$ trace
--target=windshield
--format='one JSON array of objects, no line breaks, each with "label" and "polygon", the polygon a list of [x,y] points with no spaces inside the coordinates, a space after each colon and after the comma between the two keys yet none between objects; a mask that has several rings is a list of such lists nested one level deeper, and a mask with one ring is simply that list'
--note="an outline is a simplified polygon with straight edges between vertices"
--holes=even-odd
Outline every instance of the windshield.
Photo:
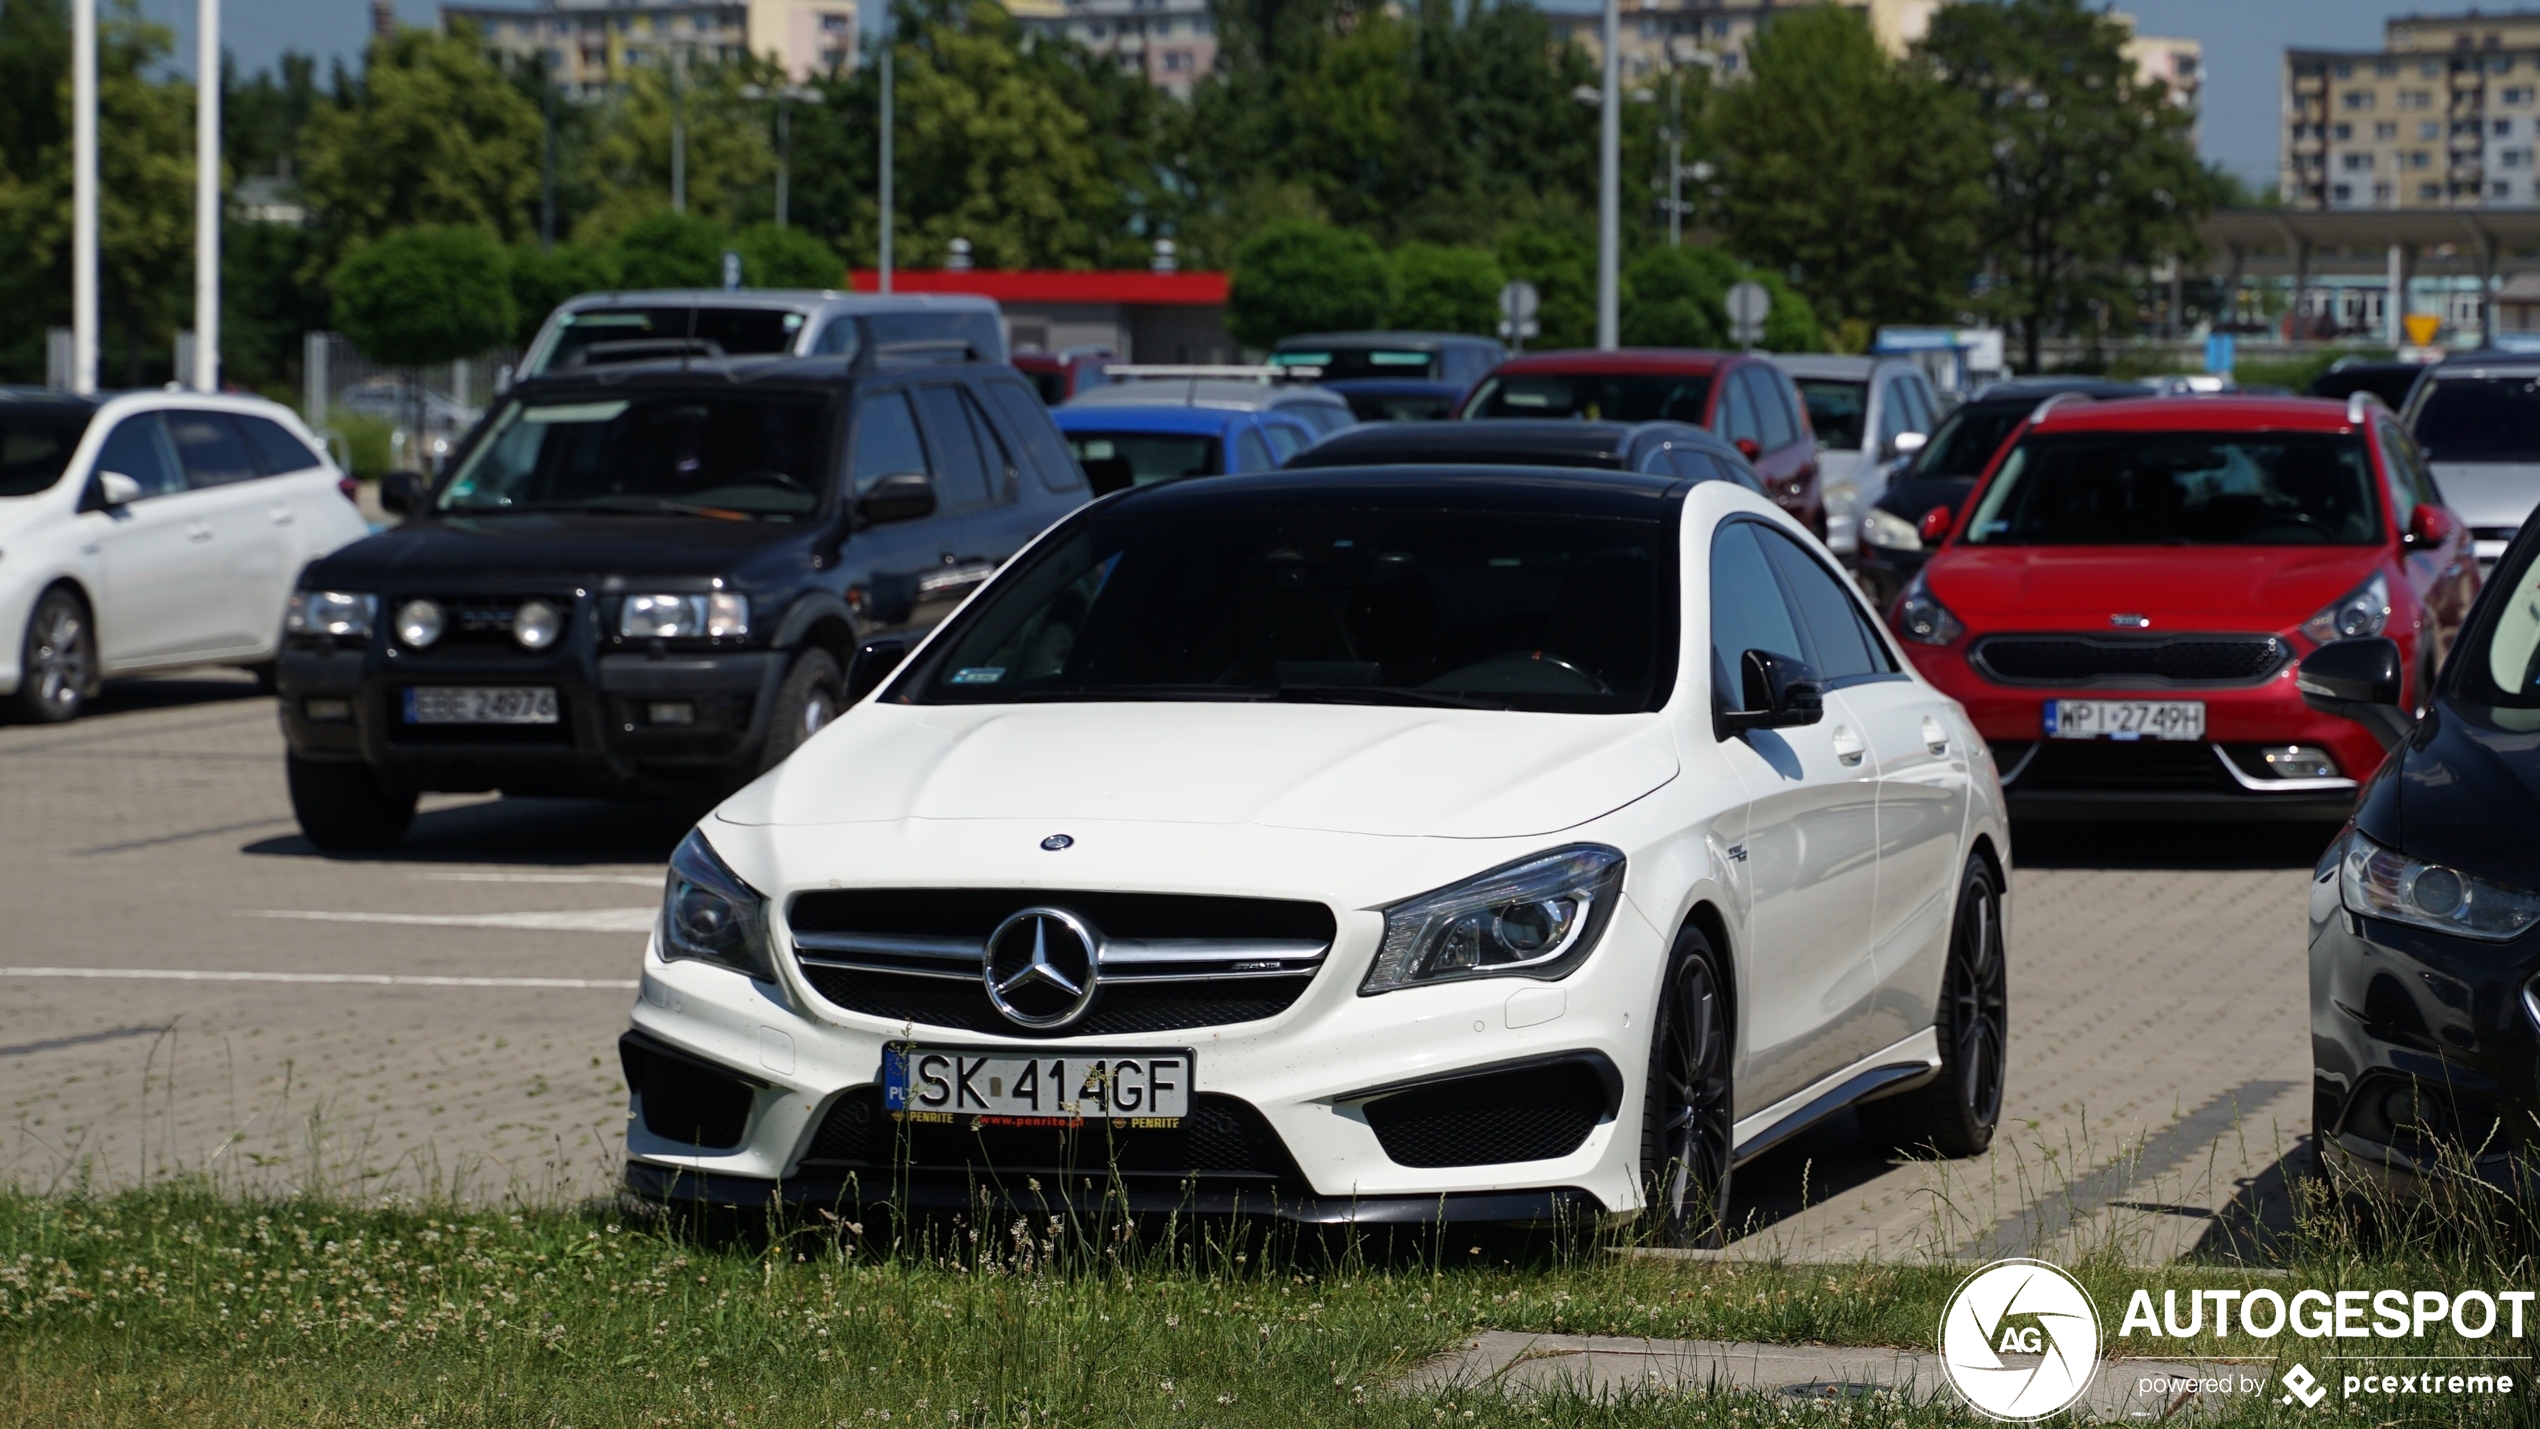
[{"label": "windshield", "polygon": [[1222,441],[1214,435],[1167,434],[1069,431],[1064,433],[1070,450],[1084,468],[1094,492],[1101,494],[1186,476],[1207,476],[1223,473]]},{"label": "windshield", "polygon": [[1592,375],[1514,374],[1486,379],[1468,410],[1469,417],[1560,418],[1633,422],[1657,420],[1677,420],[1699,425],[1704,421],[1710,382],[1708,375]]},{"label": "windshield", "polygon": [[2033,411],[2033,406],[1965,406],[1948,416],[1913,460],[1908,470],[1911,477],[1927,479],[1978,477],[2009,435]]},{"label": "windshield", "polygon": [[0,410],[0,498],[32,495],[50,489],[62,475],[87,426],[90,414],[84,410]]},{"label": "windshield", "polygon": [[2489,591],[2489,614],[2464,635],[2457,665],[2461,696],[2469,702],[2529,709],[2540,708],[2540,560],[2533,557],[2540,548],[2526,544],[2521,554],[2519,570],[2501,566],[2493,575],[2492,582],[2507,588]]},{"label": "windshield", "polygon": [[509,401],[439,496],[437,509],[458,512],[570,509],[784,519],[814,513],[826,484],[828,402],[814,395],[717,392],[637,395],[602,399],[558,398]]},{"label": "windshield", "polygon": [[734,308],[677,306],[590,309],[564,315],[549,348],[524,375],[633,361],[786,353],[792,351],[805,319],[803,313],[763,308]]},{"label": "windshield", "polygon": [[1375,347],[1326,346],[1317,348],[1274,351],[1268,361],[1275,367],[1314,367],[1322,380],[1377,377],[1426,378],[1438,376],[1439,354],[1416,349]]},{"label": "windshield", "polygon": [[1862,446],[1868,386],[1863,381],[1801,377],[1794,379],[1802,395],[1815,433],[1822,447],[1838,450],[1857,450]]},{"label": "windshield", "polygon": [[1964,539],[1976,545],[2302,545],[2371,543],[2381,530],[2364,447],[2355,436],[2305,433],[2125,432],[2030,437],[2014,449],[1985,491]]},{"label": "windshield", "polygon": [[1672,520],[1430,509],[1093,513],[987,591],[919,677],[920,703],[1160,700],[1279,700],[1616,713],[1662,705],[1674,676],[1675,541]]},{"label": "windshield", "polygon": [[2540,379],[2518,378],[2458,378],[2433,381],[2413,421],[2413,434],[2430,459],[2442,461],[2540,462]]},{"label": "windshield", "polygon": [[1344,394],[1352,411],[1359,420],[1370,422],[1438,420],[1451,416],[1457,399],[1435,395],[1391,395],[1354,391]]}]

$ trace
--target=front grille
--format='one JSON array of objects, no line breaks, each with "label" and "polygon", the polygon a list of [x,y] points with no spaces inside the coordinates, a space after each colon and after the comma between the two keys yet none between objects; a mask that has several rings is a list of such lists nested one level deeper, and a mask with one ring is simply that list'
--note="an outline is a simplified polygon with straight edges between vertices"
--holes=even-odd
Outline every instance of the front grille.
[{"label": "front grille", "polygon": [[[576,601],[569,595],[423,595],[443,608],[444,631],[433,644],[418,650],[400,646],[401,658],[429,660],[438,657],[476,660],[505,657],[550,658],[573,633]],[[518,607],[532,598],[543,599],[556,608],[560,616],[558,640],[541,651],[531,651],[520,645],[511,627]],[[381,618],[393,620],[395,610],[416,595],[401,595],[382,600]]]},{"label": "front grille", "polygon": [[903,1172],[989,1177],[1012,1176],[1162,1178],[1177,1180],[1189,1177],[1295,1185],[1302,1182],[1283,1143],[1258,1110],[1238,1098],[1206,1092],[1194,1096],[1190,1113],[1175,1127],[1134,1127],[1098,1118],[1070,1127],[895,1122],[882,1108],[879,1088],[865,1085],[842,1094],[823,1119],[804,1158],[804,1168],[862,1172],[871,1177]]},{"label": "front grille", "polygon": [[1584,1062],[1575,1061],[1437,1083],[1367,1102],[1365,1114],[1388,1158],[1402,1166],[1426,1168],[1490,1165],[1554,1159],[1575,1153],[1610,1110],[1609,1087],[1597,1070]]},{"label": "front grille", "polygon": [[1998,684],[2054,686],[2145,686],[2218,687],[2257,684],[2277,673],[2291,656],[2290,647],[2278,637],[2266,635],[2192,635],[2149,637],[2022,634],[1989,636],[1977,641],[1970,651],[1970,663],[1986,678]]},{"label": "front grille", "polygon": [[2238,794],[2244,791],[2222,766],[2214,746],[2202,742],[2047,740],[2033,747],[2005,740],[1994,745],[1997,762],[2006,773],[2017,772],[2005,781],[2006,790],[2020,794],[2126,792],[2197,794]]},{"label": "front grille", "polygon": [[[1209,1027],[1271,1018],[1294,1004],[1323,964],[1337,925],[1328,907],[1304,901],[1069,890],[818,890],[797,895],[789,912],[796,960],[814,991],[840,1008],[897,1022],[1007,1035],[1100,1036]],[[1033,1030],[1010,1021],[991,1004],[982,981],[985,941],[1009,915],[1035,905],[1069,910],[1101,935],[1100,990],[1084,1015],[1065,1027]]]}]

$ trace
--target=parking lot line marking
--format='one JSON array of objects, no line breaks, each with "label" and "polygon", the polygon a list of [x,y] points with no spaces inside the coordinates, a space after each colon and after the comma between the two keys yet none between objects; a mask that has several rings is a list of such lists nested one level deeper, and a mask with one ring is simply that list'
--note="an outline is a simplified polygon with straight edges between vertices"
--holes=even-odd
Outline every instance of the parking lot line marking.
[{"label": "parking lot line marking", "polygon": [[236,916],[309,921],[547,931],[611,933],[643,933],[651,930],[658,912],[657,906],[643,906],[574,911],[460,915],[442,915],[294,910],[233,910]]},{"label": "parking lot line marking", "polygon": [[658,888],[663,884],[665,873],[644,875],[608,874],[586,874],[435,872],[421,875],[425,879],[435,881],[543,884],[606,884]]},{"label": "parking lot line marking", "polygon": [[319,973],[290,973],[206,970],[39,967],[0,967],[0,976],[124,980],[166,980],[183,981],[498,988],[542,988],[632,990],[638,987],[638,980]]}]

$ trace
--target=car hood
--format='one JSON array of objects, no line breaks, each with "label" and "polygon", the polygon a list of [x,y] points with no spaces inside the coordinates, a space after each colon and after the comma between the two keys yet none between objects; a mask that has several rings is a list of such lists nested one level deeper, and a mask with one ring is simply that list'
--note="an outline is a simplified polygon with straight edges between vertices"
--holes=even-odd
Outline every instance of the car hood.
[{"label": "car hood", "polygon": [[2474,462],[2435,462],[2432,467],[2445,506],[2471,527],[2518,527],[2540,501],[2540,463]]},{"label": "car hood", "polygon": [[2295,627],[2369,577],[2379,561],[2378,547],[1952,547],[1926,565],[1923,578],[1934,595],[1973,630],[2043,629],[2106,630],[2115,614],[2144,616],[2151,631],[2283,630]]},{"label": "car hood", "polygon": [[717,812],[737,824],[815,825],[910,820],[1045,819],[1054,830],[1091,820],[1200,825],[1245,825],[1344,833],[1486,839],[1540,834],[1575,826],[1632,802],[1676,777],[1678,766],[1672,732],[1662,715],[1588,716],[1333,705],[1156,703],[914,707],[871,703],[853,709]]},{"label": "car hood", "polygon": [[307,579],[314,582],[351,584],[364,579],[410,583],[417,580],[579,576],[691,576],[717,574],[768,547],[803,537],[805,524],[665,516],[592,515],[559,513],[444,518],[399,526],[344,547],[313,566]]},{"label": "car hood", "polygon": [[2356,817],[2366,836],[2417,859],[2444,864],[2493,881],[2527,889],[2540,889],[2540,839],[2511,836],[2510,831],[2540,829],[2540,711],[2465,707],[2441,700],[2418,725],[2368,790]]}]

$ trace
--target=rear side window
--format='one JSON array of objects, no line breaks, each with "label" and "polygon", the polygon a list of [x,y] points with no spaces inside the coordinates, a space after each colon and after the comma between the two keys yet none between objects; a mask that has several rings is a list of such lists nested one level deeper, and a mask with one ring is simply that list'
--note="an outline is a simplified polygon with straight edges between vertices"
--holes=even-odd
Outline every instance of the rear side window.
[{"label": "rear side window", "polygon": [[1858,608],[1831,573],[1784,534],[1755,525],[1756,538],[1766,547],[1791,589],[1814,651],[1813,660],[1822,678],[1832,687],[1890,673],[1883,646],[1866,632]]},{"label": "rear side window", "polygon": [[1262,434],[1269,446],[1275,461],[1283,462],[1306,445],[1306,438],[1295,429],[1281,422],[1264,422],[1261,429]]},{"label": "rear side window", "polygon": [[168,430],[174,442],[187,483],[198,489],[252,480],[260,476],[253,454],[238,428],[226,413],[199,411],[174,411],[164,414]]},{"label": "rear side window", "polygon": [[1753,397],[1762,434],[1760,440],[1767,451],[1778,451],[1798,441],[1799,429],[1782,384],[1765,368],[1756,366],[1744,369],[1741,375],[1744,381],[1752,385]]},{"label": "rear side window", "polygon": [[1027,464],[1035,470],[1043,487],[1052,491],[1082,491],[1084,483],[1074,463],[1069,459],[1046,407],[1023,384],[1000,380],[985,384]]},{"label": "rear side window", "polygon": [[885,476],[928,472],[925,451],[905,394],[895,391],[868,398],[857,411],[850,467],[856,495],[862,496]]},{"label": "rear side window", "polygon": [[991,501],[1011,500],[1014,479],[1019,475],[1017,459],[1008,450],[993,421],[979,403],[975,393],[963,391],[960,404],[967,414],[985,465]]},{"label": "rear side window", "polygon": [[1723,400],[1723,412],[1718,430],[1722,436],[1733,443],[1741,439],[1761,442],[1761,428],[1749,384],[1742,380],[1733,380],[1728,383]]},{"label": "rear side window", "polygon": [[1710,577],[1714,696],[1717,707],[1733,710],[1744,709],[1741,666],[1745,652],[1752,650],[1803,660],[1807,652],[1779,581],[1758,539],[1756,523],[1739,521],[1722,525],[1714,536]]},{"label": "rear side window", "polygon": [[278,423],[266,418],[252,415],[238,415],[234,417],[266,475],[279,475],[312,469],[320,465],[319,458]]},{"label": "rear side window", "polygon": [[1255,471],[1272,469],[1277,463],[1259,431],[1248,429],[1242,433],[1238,441],[1238,458],[1237,467],[1239,471]]},{"label": "rear side window", "polygon": [[947,510],[983,504],[990,499],[992,488],[984,457],[967,416],[961,390],[950,386],[932,386],[919,389],[916,395],[931,440],[930,445],[938,455],[934,476],[939,501]]},{"label": "rear side window", "polygon": [[116,472],[133,478],[140,486],[144,497],[171,494],[187,487],[158,413],[149,413],[124,419],[115,426],[103,446],[93,468],[99,472]]}]

